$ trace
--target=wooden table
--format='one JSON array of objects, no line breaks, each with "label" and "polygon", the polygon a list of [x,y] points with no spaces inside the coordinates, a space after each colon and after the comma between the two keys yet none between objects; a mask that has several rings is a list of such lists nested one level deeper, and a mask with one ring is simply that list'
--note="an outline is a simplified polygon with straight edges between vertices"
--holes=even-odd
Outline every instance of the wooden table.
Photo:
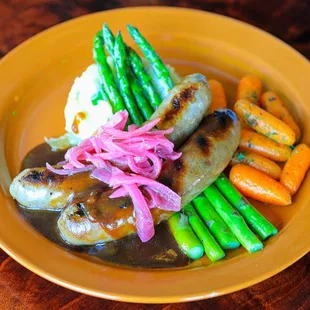
[{"label": "wooden table", "polygon": [[[91,0],[1,0],[0,5],[0,57],[4,55],[17,45],[39,32],[60,22],[89,13],[123,6],[160,5],[177,5],[187,7],[198,8],[226,15],[251,23],[270,32],[284,40],[310,59],[310,0],[275,0],[264,2],[257,0],[196,0],[192,1],[186,0],[175,1],[167,0],[155,0],[151,1],[135,0],[103,0],[99,1]],[[39,277],[21,266],[0,250],[0,309],[121,309],[221,309],[310,309],[310,253],[281,273],[261,283],[241,291],[217,298],[191,303],[155,305],[130,304],[98,299],[81,294],[65,289]]]}]

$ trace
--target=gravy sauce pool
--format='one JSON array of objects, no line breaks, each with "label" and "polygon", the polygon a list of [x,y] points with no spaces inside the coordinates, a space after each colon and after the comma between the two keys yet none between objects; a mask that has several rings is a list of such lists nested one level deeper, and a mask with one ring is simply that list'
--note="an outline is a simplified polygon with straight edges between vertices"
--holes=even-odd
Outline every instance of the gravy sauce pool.
[{"label": "gravy sauce pool", "polygon": [[[66,249],[84,257],[99,262],[107,262],[120,265],[143,268],[163,268],[180,267],[188,265],[190,261],[181,251],[169,231],[165,221],[157,227],[154,238],[146,243],[142,243],[137,235],[131,235],[120,240],[97,245],[87,246],[74,246],[70,245],[63,240],[60,235],[57,226],[57,222],[60,212],[56,211],[45,211],[29,210],[17,205],[18,210],[26,220],[31,225],[48,239]],[[39,167],[45,166],[45,163],[55,164],[63,160],[65,151],[53,152],[49,146],[45,143],[36,147],[27,154],[22,163],[21,170],[28,168]]]}]

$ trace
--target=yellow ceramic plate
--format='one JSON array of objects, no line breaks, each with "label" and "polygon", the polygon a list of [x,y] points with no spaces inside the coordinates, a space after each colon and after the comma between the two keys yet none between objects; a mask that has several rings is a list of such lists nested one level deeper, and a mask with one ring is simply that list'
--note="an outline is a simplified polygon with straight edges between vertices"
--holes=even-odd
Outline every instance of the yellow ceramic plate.
[{"label": "yellow ceramic plate", "polygon": [[224,82],[229,98],[233,100],[235,83],[245,73],[256,73],[265,84],[287,98],[303,129],[305,143],[310,141],[310,94],[309,90],[310,66],[306,59],[281,41],[253,27],[225,17],[193,10],[151,7],[114,10],[79,18],[52,28],[24,43],[0,61],[0,110],[1,128],[0,132],[1,190],[0,242],[3,249],[21,264],[45,278],[65,287],[84,293],[104,298],[134,302],[161,303],[187,301],[212,297],[242,289],[274,275],[296,261],[309,250],[310,218],[310,177],[308,176],[299,192],[294,198],[294,204],[288,207],[259,206],[260,210],[280,229],[279,234],[266,242],[264,250],[251,255],[242,250],[231,252],[226,259],[212,265],[204,258],[187,268],[154,271],[131,269],[91,262],[61,248],[44,238],[26,223],[17,212],[13,201],[8,195],[9,179],[17,174],[24,155],[32,148],[43,141],[43,137],[56,136],[63,133],[64,124],[63,111],[69,89],[75,77],[83,71],[92,61],[92,38],[105,21],[114,31],[122,30],[127,43],[133,44],[126,31],[126,22],[136,25],[151,42],[165,61],[174,65],[181,74],[200,72],[219,79]]}]

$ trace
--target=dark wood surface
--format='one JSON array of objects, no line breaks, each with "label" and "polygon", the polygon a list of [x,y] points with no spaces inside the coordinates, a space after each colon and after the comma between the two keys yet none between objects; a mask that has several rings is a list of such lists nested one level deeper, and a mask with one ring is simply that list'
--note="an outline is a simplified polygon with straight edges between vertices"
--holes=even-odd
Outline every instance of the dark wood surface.
[{"label": "dark wood surface", "polygon": [[[152,0],[148,1],[138,0],[96,0],[0,0],[0,58],[20,43],[37,33],[60,22],[89,13],[119,7],[149,5],[165,5],[197,8],[218,13],[236,18],[260,27],[284,40],[310,59],[310,0],[271,0],[267,1],[255,0],[181,0],[177,1],[167,0]],[[176,310],[193,309],[288,309],[310,309],[310,254],[306,255],[293,265],[277,275],[261,283],[232,294],[203,301],[178,304],[148,305],[122,303],[94,298],[65,289],[39,277],[18,264],[0,249],[0,309],[121,309],[172,309]]]}]

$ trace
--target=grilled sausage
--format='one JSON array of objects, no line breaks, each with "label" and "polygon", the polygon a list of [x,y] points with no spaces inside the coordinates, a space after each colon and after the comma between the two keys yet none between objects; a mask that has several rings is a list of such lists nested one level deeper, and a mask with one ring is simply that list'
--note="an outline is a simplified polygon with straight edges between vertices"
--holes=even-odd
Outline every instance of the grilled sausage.
[{"label": "grilled sausage", "polygon": [[[14,179],[10,189],[11,195],[22,205],[26,208],[48,210],[59,210],[76,200],[72,199],[82,197],[86,192],[98,187],[102,183],[94,179],[89,178],[89,173],[81,173],[70,176],[60,176],[55,174],[44,168],[36,168],[32,169],[27,169],[22,172]],[[174,87],[154,114],[153,118],[161,117],[162,119],[158,125],[158,129],[166,129],[174,125],[174,132],[167,137],[174,143],[178,144],[188,138],[198,126],[210,104],[209,89],[205,77],[200,74],[194,74],[186,77],[178,86]]]},{"label": "grilled sausage", "polygon": [[[181,149],[182,155],[180,159],[173,162],[168,160],[164,165],[158,180],[162,183],[168,186],[182,197],[182,206],[187,204],[205,188],[211,184],[224,169],[228,164],[239,143],[240,137],[240,124],[234,112],[227,110],[219,110],[205,117],[197,131],[192,135]],[[70,206],[63,211],[58,221],[58,226],[62,236],[67,242],[77,245],[86,244],[93,244],[116,240],[133,233],[136,232],[133,205],[128,197],[113,199],[109,199],[110,192],[108,191],[96,200]],[[151,210],[155,225],[170,217],[172,212],[161,210],[156,208]]]},{"label": "grilled sausage", "polygon": [[[62,238],[67,242],[74,245],[88,245],[116,240],[136,232],[135,221],[133,213],[133,206],[130,199],[117,198],[112,200],[107,198],[109,195],[104,195],[97,200],[92,202],[79,203],[70,205],[62,211],[61,215],[57,223]],[[164,220],[167,220],[174,212],[164,211],[156,208],[151,210],[152,215],[155,225]]]},{"label": "grilled sausage", "polygon": [[81,199],[86,195],[91,193],[93,190],[100,189],[104,190],[108,186],[96,179],[90,178],[90,172],[82,172],[68,176],[58,175],[45,168],[30,168],[22,171],[19,175],[15,177],[10,187],[10,192],[14,199],[15,199],[23,206],[30,209],[51,210],[58,210],[72,203]]},{"label": "grilled sausage", "polygon": [[152,116],[151,119],[159,118],[161,119],[157,126],[158,129],[167,129],[173,127],[174,131],[166,137],[174,142],[175,148],[178,148],[189,136],[192,133],[196,130],[209,107],[211,102],[211,94],[208,82],[204,76],[198,73],[196,73],[185,77],[180,84],[177,85],[172,89]]}]

